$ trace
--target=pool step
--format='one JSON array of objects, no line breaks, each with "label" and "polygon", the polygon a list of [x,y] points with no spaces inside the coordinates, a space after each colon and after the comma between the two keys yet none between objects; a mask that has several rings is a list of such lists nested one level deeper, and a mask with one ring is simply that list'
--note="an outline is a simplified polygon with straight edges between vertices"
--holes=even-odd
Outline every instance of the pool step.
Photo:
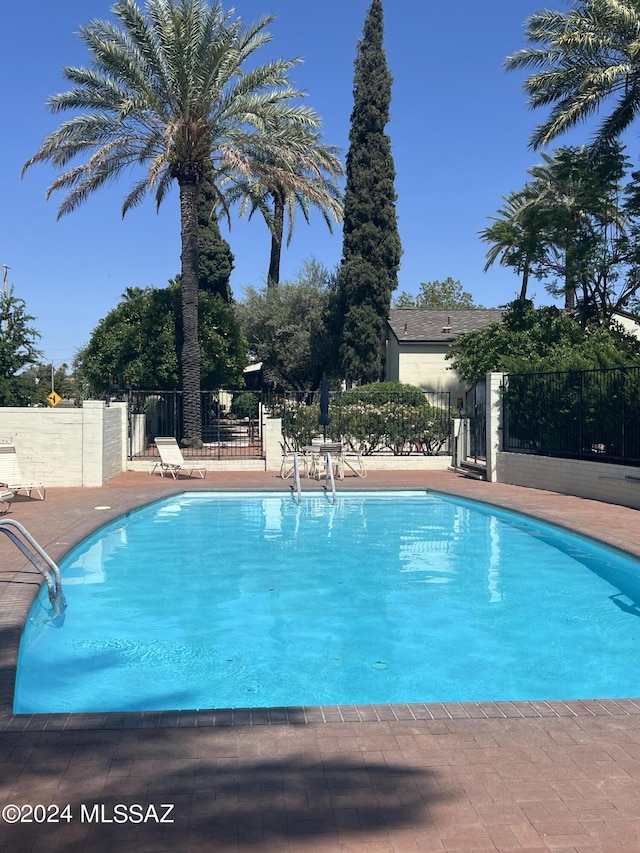
[{"label": "pool step", "polygon": [[486,463],[478,462],[472,462],[467,460],[459,463],[459,467],[464,476],[469,478],[486,481],[487,477],[486,467]]}]

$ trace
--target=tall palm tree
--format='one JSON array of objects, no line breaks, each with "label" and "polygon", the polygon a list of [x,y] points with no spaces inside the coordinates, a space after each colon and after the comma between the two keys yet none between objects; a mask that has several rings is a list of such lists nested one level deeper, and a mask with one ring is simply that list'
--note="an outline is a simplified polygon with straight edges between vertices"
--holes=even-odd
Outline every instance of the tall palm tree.
[{"label": "tall palm tree", "polygon": [[[184,442],[194,445],[200,443],[200,351],[198,343],[198,246],[197,195],[205,164],[209,164],[222,201],[223,185],[235,175],[249,175],[248,161],[257,149],[282,158],[302,154],[299,140],[284,133],[269,136],[268,130],[279,118],[294,129],[300,122],[307,127],[320,126],[316,113],[292,102],[302,95],[290,86],[287,74],[298,60],[278,60],[244,69],[257,50],[271,39],[266,29],[274,18],[264,17],[247,28],[217,3],[212,6],[205,0],[147,0],[144,11],[132,0],[117,0],[111,11],[119,23],[95,20],[78,30],[93,59],[90,68],[65,67],[64,73],[72,88],[47,100],[51,112],[81,111],[47,136],[22,170],[46,160],[62,171],[47,190],[47,198],[60,189],[67,192],[58,209],[58,217],[74,211],[90,194],[131,167],[144,167],[147,173],[133,185],[122,206],[123,215],[153,190],[157,206],[161,204],[174,180],[178,183],[181,227],[181,281],[184,342],[181,357],[184,398]],[[86,163],[70,165],[75,158],[85,155]]]},{"label": "tall palm tree", "polygon": [[640,113],[640,4],[635,0],[576,0],[567,13],[545,10],[532,15],[527,22],[526,35],[531,45],[509,56],[505,63],[507,70],[533,69],[534,73],[524,83],[531,107],[552,106],[549,118],[534,131],[531,142],[534,149],[545,145],[565,131],[592,116],[610,99],[614,101],[613,109],[602,121],[597,131],[596,142],[607,144],[618,138]]},{"label": "tall palm tree", "polygon": [[282,155],[279,151],[265,152],[263,147],[256,147],[251,156],[251,173],[242,182],[236,181],[231,197],[240,202],[241,216],[249,212],[249,218],[259,210],[271,232],[270,260],[267,281],[267,287],[277,286],[280,279],[280,265],[284,234],[285,216],[288,220],[287,247],[290,243],[294,232],[296,208],[300,209],[308,225],[311,206],[319,210],[328,228],[332,232],[332,219],[342,223],[342,207],[340,190],[334,181],[344,173],[337,146],[323,144],[312,126],[299,125],[292,127],[290,121],[279,120],[272,122],[269,132],[276,136],[284,132],[287,138],[296,135],[299,139],[300,153]]},{"label": "tall palm tree", "polygon": [[481,231],[480,236],[483,241],[489,243],[490,247],[486,254],[487,261],[484,268],[485,273],[499,257],[501,266],[512,266],[522,277],[519,299],[523,301],[527,298],[528,283],[533,263],[540,251],[540,236],[537,209],[529,205],[526,190],[512,193],[507,197],[503,197],[505,204],[498,211],[498,215],[492,218],[493,224]]}]

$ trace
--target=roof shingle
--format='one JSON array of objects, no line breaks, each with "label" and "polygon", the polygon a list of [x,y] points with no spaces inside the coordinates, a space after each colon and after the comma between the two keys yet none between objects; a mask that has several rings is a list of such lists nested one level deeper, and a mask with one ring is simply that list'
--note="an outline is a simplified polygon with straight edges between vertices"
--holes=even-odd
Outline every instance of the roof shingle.
[{"label": "roof shingle", "polygon": [[492,323],[501,321],[506,309],[482,309],[484,308],[437,310],[407,308],[403,309],[391,309],[388,322],[393,333],[400,342],[451,342],[461,335],[482,329]]}]

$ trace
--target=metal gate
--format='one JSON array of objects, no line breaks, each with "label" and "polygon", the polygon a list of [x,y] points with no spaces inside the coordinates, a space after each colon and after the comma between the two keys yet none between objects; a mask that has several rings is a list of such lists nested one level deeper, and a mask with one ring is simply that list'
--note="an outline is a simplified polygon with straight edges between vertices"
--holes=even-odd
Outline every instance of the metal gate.
[{"label": "metal gate", "polygon": [[465,416],[469,421],[469,445],[467,451],[467,460],[477,462],[478,460],[486,461],[486,380],[481,380],[465,393]]}]

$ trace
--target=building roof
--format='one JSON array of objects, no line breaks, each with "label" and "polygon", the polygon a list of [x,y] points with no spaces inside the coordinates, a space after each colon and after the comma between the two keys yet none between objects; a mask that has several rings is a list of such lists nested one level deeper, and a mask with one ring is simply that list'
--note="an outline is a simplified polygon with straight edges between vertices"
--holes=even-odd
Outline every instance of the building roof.
[{"label": "building roof", "polygon": [[492,323],[500,321],[505,313],[505,309],[483,309],[485,308],[440,310],[405,308],[391,309],[388,324],[399,342],[449,342],[464,334],[482,329]]}]

